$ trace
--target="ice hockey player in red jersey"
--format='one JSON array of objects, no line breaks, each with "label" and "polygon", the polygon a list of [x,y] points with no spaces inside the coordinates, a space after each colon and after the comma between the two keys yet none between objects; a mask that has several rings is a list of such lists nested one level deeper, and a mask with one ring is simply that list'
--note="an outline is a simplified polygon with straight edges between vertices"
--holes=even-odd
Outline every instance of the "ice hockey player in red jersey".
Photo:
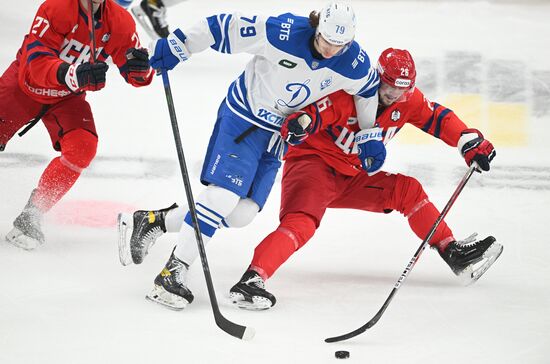
[{"label": "ice hockey player in red jersey", "polygon": [[[146,49],[142,48],[131,15],[112,0],[46,0],[39,8],[28,33],[12,64],[6,69],[0,79],[0,151],[4,149],[14,134],[27,123],[24,132],[41,119],[49,133],[53,148],[62,154],[54,158],[46,168],[23,211],[14,221],[14,228],[6,235],[7,240],[24,249],[32,250],[45,241],[41,228],[42,216],[66,194],[95,156],[98,140],[92,111],[86,99],[86,91],[97,91],[105,87],[107,66],[106,60],[110,57],[128,83],[136,87],[150,84],[153,76]],[[92,3],[93,14],[87,9]],[[95,35],[92,41],[91,34]]]},{"label": "ice hockey player in red jersey", "polygon": [[[294,253],[310,240],[319,226],[327,208],[349,208],[388,214],[395,209],[408,219],[409,226],[421,240],[425,238],[440,213],[429,199],[420,183],[414,177],[383,172],[366,174],[366,167],[375,162],[381,168],[385,157],[385,148],[379,150],[378,157],[368,161],[361,158],[365,149],[380,148],[380,142],[387,143],[406,124],[410,124],[458,149],[468,164],[477,163],[479,171],[488,171],[495,152],[493,146],[478,130],[469,128],[448,108],[428,100],[415,85],[416,72],[414,62],[408,51],[390,48],[384,51],[379,58],[378,70],[380,75],[379,104],[375,129],[368,130],[368,135],[359,130],[355,116],[355,107],[352,97],[340,91],[326,97],[287,118],[281,131],[284,137],[292,146],[285,157],[279,227],[265,238],[255,249],[251,264],[241,279],[230,291],[232,302],[241,308],[257,310],[271,308],[276,302],[275,296],[265,289],[265,281]],[[444,220],[439,226],[430,242],[455,274],[470,282],[477,280],[501,254],[503,248],[492,236],[476,241],[475,235],[458,242]],[[302,118],[311,119],[311,123],[300,123]],[[300,124],[311,125],[304,130]]]}]

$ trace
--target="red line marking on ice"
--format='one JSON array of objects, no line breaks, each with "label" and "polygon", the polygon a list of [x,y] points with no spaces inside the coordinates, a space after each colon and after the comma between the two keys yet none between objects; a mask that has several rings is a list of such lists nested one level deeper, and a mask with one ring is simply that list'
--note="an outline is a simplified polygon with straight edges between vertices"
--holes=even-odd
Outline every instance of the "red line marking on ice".
[{"label": "red line marking on ice", "polygon": [[118,213],[123,212],[132,212],[138,209],[135,206],[119,202],[111,201],[82,200],[63,201],[56,205],[49,213],[48,220],[61,225],[73,225],[97,228],[106,228],[116,226]]}]

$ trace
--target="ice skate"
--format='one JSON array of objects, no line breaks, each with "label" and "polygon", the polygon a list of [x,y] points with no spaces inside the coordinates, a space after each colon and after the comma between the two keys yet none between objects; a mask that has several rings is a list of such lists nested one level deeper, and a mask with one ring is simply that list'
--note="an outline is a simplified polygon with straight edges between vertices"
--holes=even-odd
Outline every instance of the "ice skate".
[{"label": "ice skate", "polygon": [[276,304],[276,298],[272,294],[265,289],[265,282],[257,272],[253,270],[247,270],[239,282],[230,289],[230,298],[233,304],[234,304],[240,308],[250,310],[265,310],[270,308]]},{"label": "ice skate", "polygon": [[142,0],[139,5],[132,7],[131,10],[136,19],[152,39],[166,38],[169,34],[168,24],[166,18],[166,8],[161,0]]},{"label": "ice skate", "polygon": [[439,252],[441,256],[454,272],[461,280],[466,285],[472,284],[480,278],[498,258],[503,250],[503,246],[496,242],[495,238],[490,236],[482,240],[476,240],[477,234],[474,234],[462,241],[451,242],[443,252]]},{"label": "ice skate", "polygon": [[145,298],[174,310],[183,310],[188,304],[193,302],[194,297],[192,293],[186,286],[186,277],[188,270],[188,265],[176,257],[173,251],[168,261],[163,269],[155,279],[153,290]]},{"label": "ice skate", "polygon": [[6,240],[14,245],[26,250],[33,250],[42,245],[45,240],[44,235],[41,229],[42,213],[38,208],[33,205],[32,200],[36,190],[34,190],[31,195],[27,204],[19,216],[17,217],[13,223],[14,228],[6,235]]},{"label": "ice skate", "polygon": [[155,240],[166,232],[165,221],[166,213],[172,209],[177,208],[177,203],[165,209],[151,211],[139,210],[131,214],[122,213],[118,215],[118,225],[119,237],[118,241],[120,261],[122,265],[126,266],[132,263],[138,264],[142,263],[150,248],[157,241]]}]

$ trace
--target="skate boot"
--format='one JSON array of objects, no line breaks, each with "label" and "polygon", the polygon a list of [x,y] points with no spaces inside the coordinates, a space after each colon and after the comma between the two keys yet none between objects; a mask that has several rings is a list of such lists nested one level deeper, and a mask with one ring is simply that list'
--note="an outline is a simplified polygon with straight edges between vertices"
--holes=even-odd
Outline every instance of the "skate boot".
[{"label": "skate boot", "polygon": [[132,7],[131,10],[137,20],[152,39],[162,38],[166,38],[169,34],[168,24],[166,18],[166,8],[161,0],[142,0],[139,5]]},{"label": "skate boot", "polygon": [[187,305],[193,301],[194,297],[192,293],[187,287],[185,282],[188,269],[188,265],[179,259],[174,254],[175,247],[170,257],[164,268],[155,278],[153,290],[146,296],[147,299],[165,306],[171,309],[178,310],[184,309]]},{"label": "skate boot", "polygon": [[230,289],[230,298],[233,304],[237,305],[239,308],[251,310],[265,310],[270,308],[276,304],[276,297],[265,289],[265,283],[261,276],[256,271],[249,269],[244,274],[239,282]]},{"label": "skate boot", "polygon": [[449,265],[452,270],[461,280],[466,285],[472,284],[480,278],[498,258],[503,250],[503,246],[496,242],[496,238],[489,236],[482,240],[476,240],[477,233],[474,233],[465,240],[452,242],[447,246],[443,252],[439,252],[444,261]]},{"label": "skate boot", "polygon": [[33,250],[44,243],[45,240],[44,235],[41,229],[42,213],[32,202],[32,200],[36,190],[33,190],[30,198],[22,212],[15,220],[13,223],[14,228],[7,234],[6,239],[8,241],[16,246],[26,250]]},{"label": "skate boot", "polygon": [[[119,249],[119,257],[122,265],[126,266],[132,263],[138,264],[142,263],[150,248],[157,241],[155,240],[166,232],[165,219],[167,212],[178,207],[175,203],[171,206],[164,209],[151,211],[139,210],[134,212],[133,215],[122,213],[118,215],[118,225],[119,237],[118,241]],[[131,231],[130,235],[127,233]]]}]

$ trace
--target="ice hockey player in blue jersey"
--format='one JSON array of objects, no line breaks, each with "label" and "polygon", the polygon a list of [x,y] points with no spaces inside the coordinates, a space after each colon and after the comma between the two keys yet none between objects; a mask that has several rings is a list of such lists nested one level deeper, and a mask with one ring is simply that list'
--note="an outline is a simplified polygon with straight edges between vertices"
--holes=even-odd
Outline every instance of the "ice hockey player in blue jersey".
[{"label": "ice hockey player in blue jersey", "polygon": [[[220,226],[239,227],[247,225],[263,207],[274,183],[287,142],[294,145],[321,126],[315,118],[298,116],[284,123],[285,118],[317,100],[340,89],[354,96],[357,109],[362,112],[356,116],[361,129],[371,128],[376,122],[378,75],[367,54],[354,39],[356,20],[353,9],[346,3],[330,3],[319,12],[313,11],[308,18],[288,13],[273,17],[247,16],[238,13],[214,15],[185,30],[177,29],[166,38],[157,40],[150,63],[155,69],[171,70],[179,63],[208,48],[224,53],[236,53],[245,52],[254,55],[243,72],[231,85],[227,95],[219,107],[217,119],[207,150],[200,181],[207,186],[196,199],[196,208],[203,240],[206,245]],[[189,210],[173,206],[162,210],[137,212],[119,215],[119,250],[122,264],[141,263],[156,238],[165,232],[178,232],[177,244],[164,268],[154,281],[154,288],[147,298],[175,309],[182,309],[194,299],[186,283],[187,270],[199,255]],[[384,147],[382,142],[373,141],[373,153]]]}]

